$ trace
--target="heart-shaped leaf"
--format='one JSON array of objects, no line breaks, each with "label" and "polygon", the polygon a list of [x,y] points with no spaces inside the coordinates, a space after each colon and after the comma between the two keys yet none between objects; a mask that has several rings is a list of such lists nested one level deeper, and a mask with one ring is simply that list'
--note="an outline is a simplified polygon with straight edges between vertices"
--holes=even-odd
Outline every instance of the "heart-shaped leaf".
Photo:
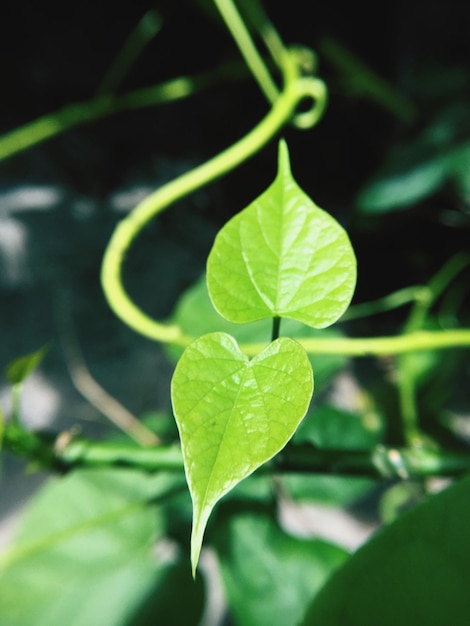
[{"label": "heart-shaped leaf", "polygon": [[317,206],[300,188],[292,177],[286,143],[281,141],[279,148],[279,172],[273,184],[251,204],[228,222],[218,234],[208,259],[207,268],[208,289],[215,308],[228,320],[237,323],[249,322],[270,317],[286,317],[295,319],[315,328],[324,328],[338,319],[349,305],[356,283],[356,263],[354,253],[347,234],[335,219]]},{"label": "heart-shaped leaf", "polygon": [[226,333],[216,332],[200,337],[187,348],[176,367],[172,382],[172,403],[181,439],[186,475],[193,503],[193,525],[191,543],[191,560],[194,575],[197,564],[207,521],[216,502],[236,485],[285,446],[307,411],[313,390],[313,374],[307,355],[301,346],[292,339],[279,338],[251,361],[242,353],[235,339]]}]

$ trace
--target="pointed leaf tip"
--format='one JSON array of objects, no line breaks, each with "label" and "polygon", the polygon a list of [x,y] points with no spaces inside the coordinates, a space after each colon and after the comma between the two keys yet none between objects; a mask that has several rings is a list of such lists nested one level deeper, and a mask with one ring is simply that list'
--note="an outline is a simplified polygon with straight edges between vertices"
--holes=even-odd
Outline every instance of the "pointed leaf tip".
[{"label": "pointed leaf tip", "polygon": [[291,172],[290,159],[288,147],[286,142],[284,139],[280,139],[278,147],[278,176],[291,176]]},{"label": "pointed leaf tip", "polygon": [[49,345],[45,345],[38,350],[30,354],[19,357],[10,362],[5,369],[5,375],[7,379],[12,385],[21,384],[30,376],[39,365],[49,349]]}]

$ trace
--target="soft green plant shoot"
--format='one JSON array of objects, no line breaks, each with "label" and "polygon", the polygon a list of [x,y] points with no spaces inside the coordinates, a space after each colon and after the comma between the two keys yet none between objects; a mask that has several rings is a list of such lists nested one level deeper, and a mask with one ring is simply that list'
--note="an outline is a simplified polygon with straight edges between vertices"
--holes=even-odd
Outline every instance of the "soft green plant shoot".
[{"label": "soft green plant shoot", "polygon": [[42,348],[30,354],[15,359],[5,367],[5,376],[12,386],[11,396],[12,400],[11,415],[11,419],[13,423],[18,424],[20,417],[20,404],[23,385],[26,379],[34,372],[41,362],[48,350],[48,346],[43,346]]},{"label": "soft green plant shoot", "polygon": [[10,363],[9,363],[5,369],[5,375],[8,381],[13,385],[22,384],[37,368],[44,357],[48,350],[48,346],[43,346],[38,350],[30,354],[16,358]]},{"label": "soft green plant shoot", "polygon": [[[172,403],[181,439],[186,475],[193,502],[193,525],[191,541],[191,557],[194,576],[206,526],[214,505],[237,484],[270,459],[286,445],[307,412],[313,391],[313,374],[307,354],[302,346],[291,338],[277,337],[279,325],[274,323],[273,342],[251,360],[242,352],[236,340],[228,333],[216,332],[204,335],[189,345],[177,365],[172,382]],[[344,311],[351,299],[356,277],[356,261],[348,237],[336,220],[315,205],[297,185],[291,175],[286,143],[281,141],[279,152],[279,172],[274,182],[262,195],[228,223],[217,236],[207,264],[207,280],[212,299],[221,314],[232,322],[249,322],[268,317],[279,320],[281,316],[290,317],[316,327],[324,327],[334,322]]]}]

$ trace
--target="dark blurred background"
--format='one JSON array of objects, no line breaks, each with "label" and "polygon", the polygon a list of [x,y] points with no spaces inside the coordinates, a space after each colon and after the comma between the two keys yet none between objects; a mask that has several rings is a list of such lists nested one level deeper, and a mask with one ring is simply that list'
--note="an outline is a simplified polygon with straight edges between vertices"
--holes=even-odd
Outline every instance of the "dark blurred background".
[{"label": "dark blurred background", "polygon": [[[357,253],[360,270],[355,302],[376,298],[399,288],[425,282],[455,253],[469,250],[470,204],[470,75],[469,66],[470,4],[455,0],[386,3],[290,2],[264,2],[265,9],[286,43],[304,44],[318,52],[319,73],[329,88],[329,106],[320,124],[309,132],[286,128],[295,178],[316,203],[333,214],[347,228]],[[255,82],[248,77],[224,81],[178,102],[122,113],[76,128],[0,163],[0,366],[47,343],[52,347],[38,374],[28,383],[24,401],[25,418],[34,426],[60,428],[79,423],[85,433],[99,431],[105,424],[74,389],[66,370],[59,327],[65,306],[90,369],[102,385],[137,414],[168,407],[171,366],[160,348],[126,328],[109,310],[98,283],[101,258],[115,224],[145,195],[166,181],[221,151],[253,127],[269,109]],[[120,93],[211,69],[240,57],[230,36],[206,2],[138,1],[111,5],[98,1],[77,3],[25,2],[4,1],[1,8],[0,67],[2,94],[0,101],[0,133],[73,103],[92,98],[126,38],[147,11],[156,10],[162,26],[120,85]],[[235,172],[183,201],[148,228],[129,257],[126,268],[127,286],[146,310],[161,318],[169,315],[180,293],[200,275],[217,228],[259,194],[275,176],[277,146],[275,141]],[[394,332],[403,318],[400,311],[378,319],[375,327],[359,323],[350,331],[358,334]],[[7,383],[0,387],[0,400],[8,404]]]},{"label": "dark blurred background", "polygon": [[[411,272],[410,281],[426,279],[450,253],[465,243],[468,232],[468,183],[464,195],[448,179],[435,186],[435,192],[392,211],[370,212],[365,219],[357,210],[357,193],[388,164],[399,172],[427,162],[438,153],[466,144],[468,166],[469,110],[469,4],[457,1],[397,2],[374,5],[328,2],[315,5],[295,0],[288,4],[265,1],[265,9],[287,43],[300,43],[318,51],[319,71],[329,87],[330,103],[324,119],[312,132],[286,130],[297,179],[318,204],[342,218],[367,247],[373,240],[369,231],[385,226],[390,234],[375,253],[382,252],[377,264],[396,288],[403,282],[400,270]],[[3,3],[4,27],[1,44],[2,97],[0,104],[1,131],[9,129],[75,101],[91,98],[127,36],[147,11],[154,8],[161,18],[161,29],[141,55],[119,89],[123,92],[178,76],[196,74],[213,68],[222,61],[239,59],[235,45],[207,1],[167,2],[140,2],[112,7],[101,2],[60,5],[53,3]],[[220,85],[177,103],[116,115],[97,123],[79,127],[1,165],[3,185],[26,180],[42,185],[59,181],[84,198],[104,199],[139,179],[152,188],[154,184],[209,157],[238,138],[259,120],[268,108],[254,81],[248,79]],[[253,198],[273,176],[276,142],[224,181],[225,198],[209,201],[201,213],[218,226]],[[369,83],[346,59],[349,52],[387,83],[390,93],[380,93],[382,85]],[[360,280],[358,296],[384,292],[379,280]],[[337,43],[347,53],[338,58]],[[416,254],[416,235],[423,254]]]}]

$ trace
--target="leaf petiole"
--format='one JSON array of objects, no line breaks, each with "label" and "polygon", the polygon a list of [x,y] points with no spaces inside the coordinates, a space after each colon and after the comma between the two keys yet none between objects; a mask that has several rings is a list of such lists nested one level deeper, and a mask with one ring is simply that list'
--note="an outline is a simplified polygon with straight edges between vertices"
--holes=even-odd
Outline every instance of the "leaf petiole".
[{"label": "leaf petiole", "polygon": [[274,318],[273,316],[272,334],[271,341],[274,341],[279,338],[280,327],[281,319],[279,316],[275,316]]}]

